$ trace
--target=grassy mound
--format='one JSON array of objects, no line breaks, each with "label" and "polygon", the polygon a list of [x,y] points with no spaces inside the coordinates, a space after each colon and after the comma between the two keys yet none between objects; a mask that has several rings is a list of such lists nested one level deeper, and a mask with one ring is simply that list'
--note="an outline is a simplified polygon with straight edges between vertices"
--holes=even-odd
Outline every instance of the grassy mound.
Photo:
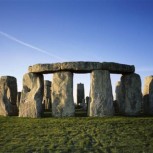
[{"label": "grassy mound", "polygon": [[0,117],[0,152],[3,153],[24,153],[50,153],[54,152],[69,153],[82,153],[87,152],[104,153],[102,152],[111,153],[137,153],[141,152],[146,153],[152,153],[153,149],[153,117],[129,118],[130,117],[92,118],[86,117],[64,118],[51,118],[32,119],[28,118],[8,117]]}]

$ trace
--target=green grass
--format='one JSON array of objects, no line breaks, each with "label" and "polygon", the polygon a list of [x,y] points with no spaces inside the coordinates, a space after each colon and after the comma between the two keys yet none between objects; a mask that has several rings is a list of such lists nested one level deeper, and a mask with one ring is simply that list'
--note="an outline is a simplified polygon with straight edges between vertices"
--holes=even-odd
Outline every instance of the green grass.
[{"label": "green grass", "polygon": [[50,117],[38,119],[23,118],[13,117],[0,117],[0,153],[50,153],[55,152],[60,153],[82,153],[86,152],[91,153],[95,152],[100,153],[135,153],[153,153],[153,117],[144,117],[138,118],[134,117],[130,117],[92,118],[87,117],[59,118],[52,118]]}]

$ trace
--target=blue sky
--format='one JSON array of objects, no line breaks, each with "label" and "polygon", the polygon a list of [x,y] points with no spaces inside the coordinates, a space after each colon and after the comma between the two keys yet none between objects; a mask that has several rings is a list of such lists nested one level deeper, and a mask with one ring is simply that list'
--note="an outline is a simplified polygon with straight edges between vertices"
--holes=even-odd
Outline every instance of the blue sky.
[{"label": "blue sky", "polygon": [[[101,62],[105,61],[110,62],[117,62],[126,64],[135,65],[136,69],[136,73],[140,74],[143,84],[144,76],[153,75],[153,0],[0,0],[0,75],[11,75],[16,77],[18,81],[18,90],[22,89],[22,75],[27,72],[28,66],[39,63],[47,63],[67,61],[94,61]],[[90,76],[89,75],[74,75],[74,87],[76,87],[76,83],[83,82],[87,89],[87,94],[90,86]],[[119,80],[120,75],[112,75],[112,81],[113,87],[117,80]],[[50,75],[45,77],[50,79]]]}]

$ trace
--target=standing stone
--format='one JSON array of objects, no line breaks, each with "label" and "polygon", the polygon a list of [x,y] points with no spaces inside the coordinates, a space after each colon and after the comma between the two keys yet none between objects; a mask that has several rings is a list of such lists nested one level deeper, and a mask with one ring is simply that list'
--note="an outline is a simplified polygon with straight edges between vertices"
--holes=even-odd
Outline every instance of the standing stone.
[{"label": "standing stone", "polygon": [[124,99],[121,86],[121,81],[118,81],[116,84],[116,89],[115,90],[116,96],[115,100],[116,99],[115,103],[116,109],[116,113],[123,114],[124,112],[125,106]]},{"label": "standing stone", "polygon": [[90,116],[96,117],[111,116],[114,114],[113,101],[112,88],[111,84],[110,75],[109,71],[103,70],[94,70],[96,71],[92,71],[91,76],[91,91],[90,89],[91,95],[90,112]]},{"label": "standing stone", "polygon": [[21,92],[17,92],[17,106],[19,109],[20,100],[21,96]]},{"label": "standing stone", "polygon": [[139,75],[134,73],[135,74],[123,75],[121,78],[121,86],[122,86],[121,88],[124,99],[124,114],[130,116],[137,116],[141,114],[142,99],[141,84],[141,80]]},{"label": "standing stone", "polygon": [[77,103],[78,105],[82,103],[82,99],[83,100],[85,96],[83,95],[85,95],[84,92],[84,84],[80,83],[81,84],[77,84]]},{"label": "standing stone", "polygon": [[44,83],[44,91],[43,104],[45,108],[45,109],[49,110],[47,109],[51,109],[51,81],[45,80]]},{"label": "standing stone", "polygon": [[19,117],[29,117],[34,118],[41,117],[42,111],[42,104],[44,88],[44,82],[43,75],[41,74],[28,73],[23,76],[23,90],[22,90],[20,103],[19,110]]},{"label": "standing stone", "polygon": [[69,72],[58,72],[53,74],[52,91],[52,116],[57,117],[63,117],[70,116],[74,116],[75,110],[73,98],[73,73]]},{"label": "standing stone", "polygon": [[149,115],[153,115],[153,76],[149,76],[145,78],[144,87],[143,96],[143,100],[144,114]]},{"label": "standing stone", "polygon": [[16,78],[15,78],[11,76],[3,76],[1,77],[0,78],[0,115],[7,116],[17,116],[18,114],[18,109],[16,104],[17,100],[17,83]]}]

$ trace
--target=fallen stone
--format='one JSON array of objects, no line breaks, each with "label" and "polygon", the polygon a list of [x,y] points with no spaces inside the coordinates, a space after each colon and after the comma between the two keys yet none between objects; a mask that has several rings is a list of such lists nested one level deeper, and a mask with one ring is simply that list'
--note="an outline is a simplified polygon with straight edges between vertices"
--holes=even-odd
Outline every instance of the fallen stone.
[{"label": "fallen stone", "polygon": [[0,77],[0,115],[7,116],[17,116],[18,114],[18,109],[16,104],[17,100],[17,81],[15,77],[9,76],[4,76]]},{"label": "fallen stone", "polygon": [[43,75],[40,74],[28,73],[23,76],[23,89],[21,94],[21,98],[19,108],[19,117],[25,117],[36,118],[41,117],[42,113],[42,104],[44,88],[44,82]]}]

